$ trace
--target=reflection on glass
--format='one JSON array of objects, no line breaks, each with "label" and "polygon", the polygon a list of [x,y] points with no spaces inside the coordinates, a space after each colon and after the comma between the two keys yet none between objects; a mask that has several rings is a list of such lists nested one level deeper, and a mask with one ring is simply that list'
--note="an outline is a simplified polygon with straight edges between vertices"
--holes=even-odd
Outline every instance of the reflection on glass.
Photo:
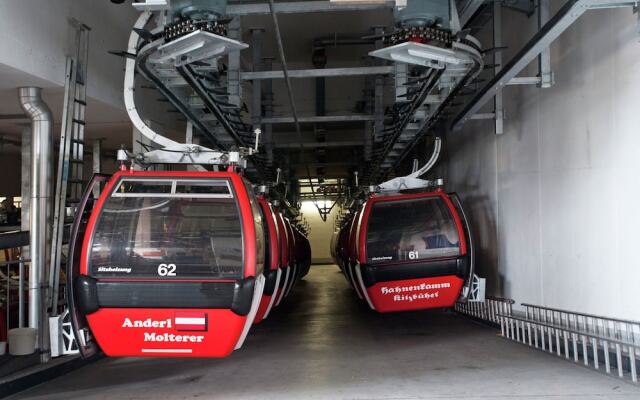
[{"label": "reflection on glass", "polygon": [[121,182],[116,192],[118,194],[141,193],[168,194],[171,193],[172,185],[172,181],[164,181],[152,180],[146,179],[148,180],[125,180]]},{"label": "reflection on glass", "polygon": [[256,238],[256,274],[261,273],[264,267],[265,247],[265,238],[263,226],[262,215],[257,199],[250,184],[246,181],[244,181],[248,196],[252,212]]},{"label": "reflection on glass", "polygon": [[[116,277],[178,279],[237,279],[242,277],[243,248],[240,216],[234,198],[144,197],[127,197],[110,197],[105,204],[98,219],[90,254],[89,265],[91,275],[99,277]],[[175,276],[168,272],[159,268],[160,264],[175,265]]]},{"label": "reflection on glass", "polygon": [[452,216],[445,202],[439,197],[424,198],[381,202],[374,204],[369,218],[366,241],[367,255],[367,262],[383,262],[430,259],[456,256],[460,254],[458,232]]}]

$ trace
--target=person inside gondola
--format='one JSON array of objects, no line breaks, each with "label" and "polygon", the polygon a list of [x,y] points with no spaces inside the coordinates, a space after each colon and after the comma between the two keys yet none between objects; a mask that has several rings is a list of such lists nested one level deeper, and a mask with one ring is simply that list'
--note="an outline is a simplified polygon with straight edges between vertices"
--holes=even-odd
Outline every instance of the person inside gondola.
[{"label": "person inside gondola", "polygon": [[457,252],[459,244],[459,240],[456,229],[451,218],[447,218],[438,207],[427,206],[423,210],[419,218],[413,219],[413,222],[406,222],[407,227],[404,231],[401,239],[398,251],[399,259],[418,259],[447,256]]}]

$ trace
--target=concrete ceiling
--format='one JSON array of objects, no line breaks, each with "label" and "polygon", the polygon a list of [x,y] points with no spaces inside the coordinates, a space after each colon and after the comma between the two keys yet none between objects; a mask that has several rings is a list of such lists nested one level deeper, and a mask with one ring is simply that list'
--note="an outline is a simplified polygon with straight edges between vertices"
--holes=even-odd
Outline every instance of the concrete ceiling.
[{"label": "concrete ceiling", "polygon": [[[391,10],[336,12],[317,14],[281,14],[279,18],[287,60],[291,69],[314,68],[311,61],[313,40],[322,37],[347,36],[358,37],[372,32],[374,25],[390,26],[393,20]],[[43,88],[43,95],[54,116],[54,135],[59,135],[63,101],[63,87],[0,63],[0,115],[22,114],[18,103],[16,86],[38,86]],[[132,126],[122,104],[112,105],[90,98],[88,102],[86,134],[87,140],[106,138],[105,146],[108,150],[118,148],[122,143],[130,146],[132,139]],[[357,113],[356,104],[363,99],[364,77],[349,78],[328,78],[326,85],[326,107],[328,115]],[[159,101],[161,95],[154,90],[142,89],[138,93],[142,114],[169,136],[178,139],[182,135],[184,124],[181,115],[167,112],[173,109],[168,103]],[[303,160],[317,164],[336,163],[331,170],[344,176],[346,160],[357,162],[358,149],[353,146],[329,147],[319,150],[315,147],[306,151]],[[280,69],[272,18],[268,15],[242,17],[243,40],[251,45],[250,28],[261,27],[265,29],[263,37],[263,56],[275,57],[273,69]],[[327,47],[327,67],[365,66],[371,63],[366,56],[373,46],[359,45],[357,46]],[[301,163],[299,151],[295,144],[299,141],[292,124],[274,124],[274,140],[279,147],[277,155],[289,158],[292,167],[302,172],[295,166]],[[325,124],[322,128],[326,141],[362,141],[364,133],[364,122]],[[300,115],[315,115],[315,84],[313,79],[300,79],[293,82],[294,92]],[[283,79],[274,82],[275,115],[291,116]],[[23,128],[28,122],[25,118],[0,118],[0,135],[18,138]],[[130,5],[109,4],[111,17],[121,12],[127,20],[131,19]],[[311,124],[304,124],[305,141],[313,145],[317,140],[313,132],[318,129]],[[251,70],[253,62],[251,48],[242,53],[243,69]],[[123,37],[128,34],[128,27],[117,24],[113,33]],[[251,84],[245,83],[244,102],[250,103]],[[122,63],[111,73],[123,76]],[[316,157],[317,153],[326,153],[319,161]],[[104,53],[112,48],[100,48]],[[392,95],[386,95],[387,99],[391,102]],[[92,64],[89,68],[90,80]],[[120,50],[127,44],[122,43]]]}]

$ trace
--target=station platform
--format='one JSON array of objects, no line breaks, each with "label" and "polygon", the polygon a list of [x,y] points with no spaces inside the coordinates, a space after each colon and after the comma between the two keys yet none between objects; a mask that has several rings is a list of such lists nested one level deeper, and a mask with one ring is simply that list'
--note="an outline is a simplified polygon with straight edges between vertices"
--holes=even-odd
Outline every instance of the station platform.
[{"label": "station platform", "polygon": [[243,348],[226,359],[145,359],[141,358],[111,359],[104,358],[63,376],[10,397],[16,399],[206,399],[532,399],[640,399],[640,388],[502,338],[497,330],[448,311],[377,314],[358,302],[335,265],[312,266],[311,272],[279,309],[251,332]]}]

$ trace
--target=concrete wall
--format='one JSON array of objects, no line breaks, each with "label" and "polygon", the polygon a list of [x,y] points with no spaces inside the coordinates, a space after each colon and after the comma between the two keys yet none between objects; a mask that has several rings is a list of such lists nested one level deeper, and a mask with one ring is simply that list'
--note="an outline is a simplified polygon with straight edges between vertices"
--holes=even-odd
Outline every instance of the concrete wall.
[{"label": "concrete wall", "polygon": [[337,215],[337,208],[333,209],[326,222],[322,220],[318,211],[311,201],[304,201],[301,210],[310,226],[310,233],[308,238],[310,242],[312,253],[312,263],[332,263],[330,251],[330,242],[333,231],[335,219]]},{"label": "concrete wall", "polygon": [[[519,302],[529,302],[567,309],[640,320],[636,285],[640,278],[640,263],[634,251],[639,239],[640,216],[635,203],[640,195],[640,165],[640,119],[637,112],[640,99],[640,47],[637,31],[637,19],[628,8],[588,12],[552,45],[552,63],[557,85],[550,89],[508,87],[505,91],[506,122],[504,136],[494,136],[492,122],[469,122],[461,133],[452,132],[448,135],[446,168],[449,188],[460,193],[470,212],[480,250],[479,269],[489,280],[489,292],[513,298]],[[535,20],[504,12],[505,32],[532,31]],[[504,36],[513,51],[519,49],[526,37]],[[528,75],[535,74],[535,68],[529,68]]]},{"label": "concrete wall", "polygon": [[[124,64],[121,58],[108,54],[107,50],[122,50],[126,49],[129,32],[138,12],[128,5],[117,6],[108,1],[100,0],[21,0],[0,2],[0,63],[50,83],[51,87],[63,86],[65,73],[65,55],[74,48],[73,32],[68,22],[68,18],[74,18],[91,27],[90,40],[88,96],[118,108],[123,108],[122,97],[122,72]],[[43,86],[49,87],[46,83],[37,82]]]}]

